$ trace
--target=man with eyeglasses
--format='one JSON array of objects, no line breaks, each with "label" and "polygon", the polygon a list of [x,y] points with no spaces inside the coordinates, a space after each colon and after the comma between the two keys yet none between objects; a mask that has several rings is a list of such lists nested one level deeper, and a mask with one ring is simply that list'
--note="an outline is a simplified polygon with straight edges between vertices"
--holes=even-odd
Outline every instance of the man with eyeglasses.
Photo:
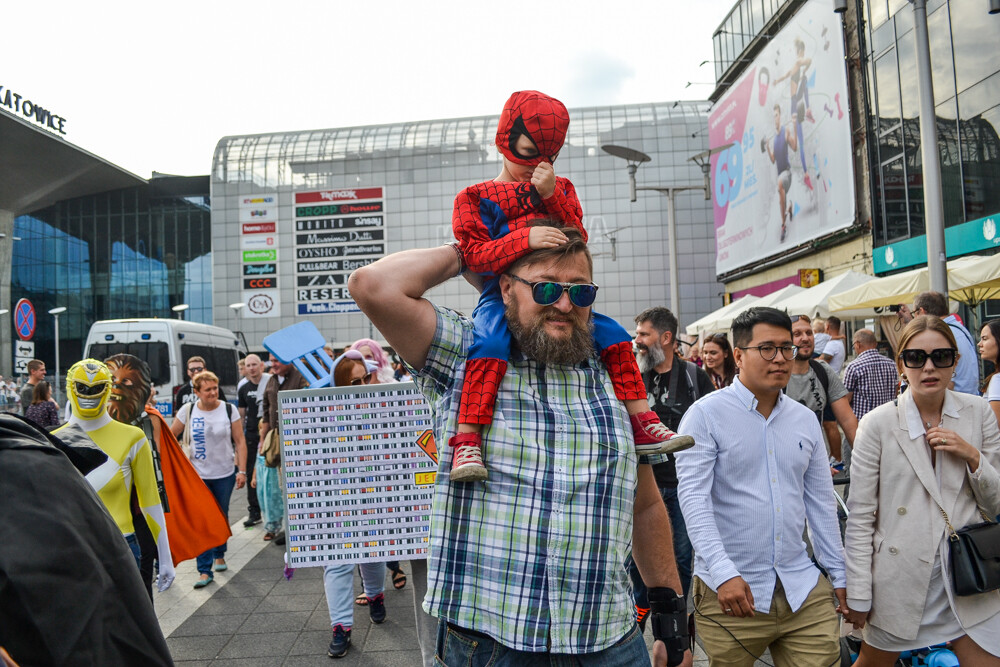
[{"label": "man with eyeglasses", "polygon": [[[846,609],[845,562],[823,435],[811,411],[782,393],[790,378],[797,350],[792,340],[792,324],[787,314],[774,308],[752,307],[732,322],[734,356],[739,372],[731,385],[706,395],[687,410],[678,431],[694,437],[696,445],[677,458],[680,503],[695,554],[695,576],[692,592],[697,629],[712,664],[751,666],[767,648],[778,667],[839,664],[839,618],[833,600]],[[833,582],[824,576],[810,558],[802,537],[808,520],[814,554]]]},{"label": "man with eyeglasses", "polygon": [[[839,377],[826,362],[812,358],[814,343],[812,324],[808,316],[803,315],[793,319],[792,326],[793,341],[797,348],[797,353],[792,364],[791,374],[786,391],[787,395],[812,410],[822,425],[827,407],[849,442],[853,446],[858,421],[851,408],[847,391]],[[830,450],[830,465],[839,472],[843,470],[841,438],[835,428],[826,434]]]},{"label": "man with eyeglasses", "polygon": [[[193,388],[192,380],[194,376],[206,370],[206,362],[201,356],[193,356],[188,359],[186,365],[188,380],[175,394],[173,403],[174,415],[176,415],[182,406],[188,403],[196,403],[199,397],[194,393]],[[221,386],[218,387],[219,400],[224,403],[227,399]]]},{"label": "man with eyeglasses", "polygon": [[636,457],[629,420],[592,343],[590,307],[596,297],[591,256],[578,230],[562,228],[566,241],[525,255],[499,277],[505,317],[515,345],[498,388],[496,418],[484,433],[491,473],[488,483],[461,484],[450,481],[453,462],[445,434],[454,432],[473,332],[471,319],[423,299],[425,292],[463,272],[463,257],[452,246],[399,252],[353,272],[348,286],[356,302],[406,363],[431,406],[434,432],[441,451],[431,517],[432,531],[425,610],[439,619],[437,658],[450,667],[498,656],[496,667],[540,663],[547,656],[572,655],[578,665],[648,665],[649,654],[635,620],[635,610],[623,566],[630,547],[643,578],[650,587],[655,665],[690,665],[686,611],[672,551],[670,525],[649,464],[665,460],[664,456]]}]

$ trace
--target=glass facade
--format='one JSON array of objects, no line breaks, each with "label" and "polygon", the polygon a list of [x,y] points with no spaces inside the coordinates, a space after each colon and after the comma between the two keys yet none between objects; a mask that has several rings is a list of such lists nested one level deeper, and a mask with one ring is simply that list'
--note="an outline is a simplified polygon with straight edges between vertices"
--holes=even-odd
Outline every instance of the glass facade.
[{"label": "glass facade", "polygon": [[788,0],[739,0],[713,35],[713,43],[715,59],[715,71],[716,81],[721,80],[730,67],[739,62],[745,49],[779,10]]},{"label": "glass facade", "polygon": [[[927,10],[932,72],[942,172],[945,227],[950,227],[1000,212],[1000,61],[986,56],[1000,40],[1000,17],[988,15],[984,4],[962,0],[927,0]],[[912,7],[904,0],[868,0],[866,34],[872,116],[870,126],[871,143],[875,146],[872,178],[874,243],[877,247],[924,234],[922,171],[915,45]]]},{"label": "glass facade", "polygon": [[[11,286],[11,302],[27,297],[34,305],[40,321],[34,337],[39,357],[54,366],[54,327],[46,324],[53,319],[46,311],[61,305],[68,309],[60,318],[60,353],[66,367],[81,357],[90,325],[99,320],[137,317],[173,317],[171,307],[185,302],[191,306],[184,314],[187,320],[212,323],[212,298],[210,214],[207,177],[181,178],[154,179],[147,185],[62,201],[50,207],[15,218]],[[44,354],[52,351],[51,360]]]},{"label": "glass facade", "polygon": [[[385,125],[223,138],[217,147],[212,170],[212,245],[214,253],[215,323],[244,333],[252,350],[258,348],[262,337],[300,319],[295,308],[307,276],[298,273],[302,239],[294,234],[296,193],[329,190],[331,196],[349,189],[379,192],[385,252],[438,245],[452,240],[451,219],[454,196],[469,184],[495,178],[501,169],[501,158],[493,145],[498,117],[487,116]],[[688,158],[707,149],[707,103],[680,102],[571,109],[569,134],[554,169],[574,183],[581,201],[595,263],[595,280],[601,287],[597,308],[632,330],[634,316],[649,305],[669,305],[666,198],[655,192],[639,192],[638,202],[630,203],[626,162],[602,151],[601,145],[612,144],[644,151],[653,159],[638,168],[638,186],[702,185],[702,171]],[[678,193],[676,214],[681,323],[688,323],[722,305],[722,286],[714,279],[715,249],[711,206],[700,191]],[[346,342],[379,335],[360,313],[308,315],[330,341]],[[438,303],[470,313],[476,302],[476,290],[458,278],[435,289],[431,296]],[[264,313],[245,308],[240,316],[226,305],[253,300],[247,286],[266,271],[277,306]],[[271,232],[272,248],[253,255],[258,264],[245,264],[248,247],[264,248],[261,231]],[[253,218],[257,214],[271,215],[268,202],[275,206],[273,217]]]}]

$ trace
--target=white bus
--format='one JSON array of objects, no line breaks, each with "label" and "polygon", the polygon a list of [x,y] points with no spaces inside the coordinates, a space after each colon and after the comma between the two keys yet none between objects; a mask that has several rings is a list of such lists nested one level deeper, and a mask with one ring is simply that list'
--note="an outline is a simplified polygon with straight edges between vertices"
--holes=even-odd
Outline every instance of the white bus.
[{"label": "white bus", "polygon": [[95,322],[90,329],[85,346],[85,357],[102,360],[119,353],[131,354],[146,361],[151,371],[152,388],[156,398],[156,408],[166,417],[173,417],[173,396],[187,382],[186,359],[195,356],[204,357],[206,368],[220,377],[220,386],[229,401],[236,402],[236,386],[239,380],[238,363],[241,347],[239,338],[231,331],[221,327],[172,319],[140,318],[136,319],[106,320]]}]

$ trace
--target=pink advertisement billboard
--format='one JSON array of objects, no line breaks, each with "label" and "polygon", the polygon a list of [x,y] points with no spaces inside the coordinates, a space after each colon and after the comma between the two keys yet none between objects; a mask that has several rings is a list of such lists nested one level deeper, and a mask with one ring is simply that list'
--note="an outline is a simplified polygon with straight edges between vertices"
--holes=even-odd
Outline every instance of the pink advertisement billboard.
[{"label": "pink advertisement billboard", "polygon": [[714,220],[717,252],[717,273],[721,275],[781,254],[808,241],[853,224],[856,210],[845,58],[840,15],[834,13],[832,0],[810,0],[789,20],[715,106],[709,117],[710,147],[729,147],[711,157]]}]

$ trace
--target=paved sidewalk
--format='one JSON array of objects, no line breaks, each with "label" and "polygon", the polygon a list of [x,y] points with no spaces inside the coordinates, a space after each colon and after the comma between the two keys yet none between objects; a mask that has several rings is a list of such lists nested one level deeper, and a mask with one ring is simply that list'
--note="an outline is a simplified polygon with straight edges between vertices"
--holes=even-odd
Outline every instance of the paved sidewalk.
[{"label": "paved sidewalk", "polygon": [[[299,569],[289,582],[283,576],[283,548],[263,541],[262,525],[247,530],[242,524],[246,511],[235,491],[229,518],[234,536],[228,541],[227,572],[216,573],[213,584],[196,591],[191,586],[198,577],[193,560],[180,564],[174,585],[165,593],[155,595],[156,612],[174,660],[179,667],[210,665],[268,666],[361,665],[368,667],[420,667],[422,663],[416,639],[412,581],[401,591],[394,590],[387,573],[385,597],[388,617],[382,625],[371,624],[366,607],[356,607],[351,649],[345,657],[335,662],[326,656],[331,633],[320,567]],[[696,666],[708,665],[700,646],[696,652]],[[355,574],[355,594],[361,591],[360,578]],[[409,562],[401,563],[408,576],[412,572]],[[647,645],[652,640],[647,628]]]}]

